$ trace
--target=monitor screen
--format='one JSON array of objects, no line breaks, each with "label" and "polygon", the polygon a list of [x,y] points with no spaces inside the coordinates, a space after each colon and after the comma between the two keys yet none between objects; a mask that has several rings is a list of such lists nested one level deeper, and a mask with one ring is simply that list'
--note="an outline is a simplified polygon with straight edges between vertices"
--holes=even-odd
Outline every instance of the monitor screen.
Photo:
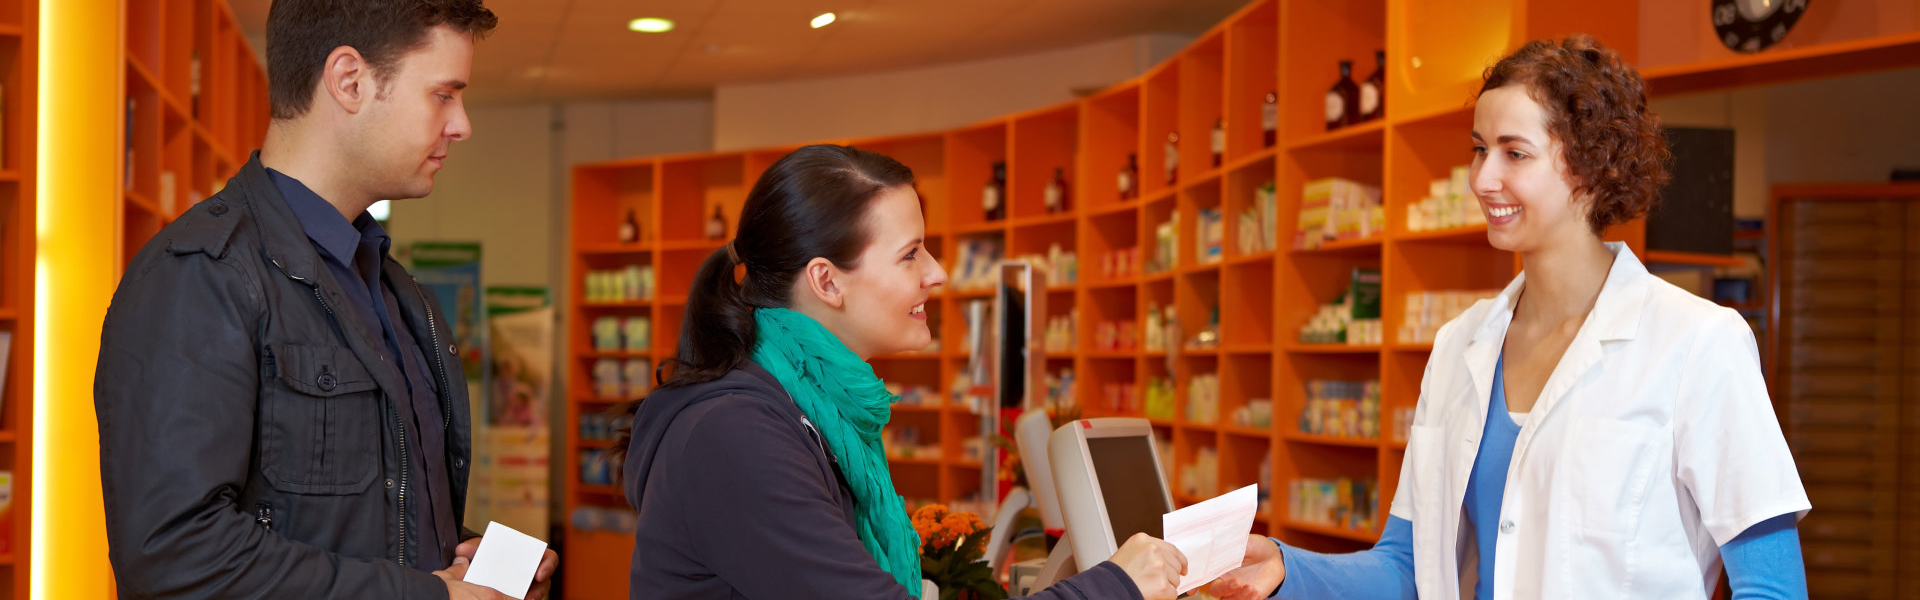
[{"label": "monitor screen", "polygon": [[1088,438],[1086,442],[1110,524],[1115,536],[1114,544],[1116,548],[1136,533],[1144,532],[1155,537],[1162,537],[1162,517],[1173,509],[1166,505],[1165,492],[1161,490],[1159,464],[1155,461],[1151,437],[1146,435]]}]

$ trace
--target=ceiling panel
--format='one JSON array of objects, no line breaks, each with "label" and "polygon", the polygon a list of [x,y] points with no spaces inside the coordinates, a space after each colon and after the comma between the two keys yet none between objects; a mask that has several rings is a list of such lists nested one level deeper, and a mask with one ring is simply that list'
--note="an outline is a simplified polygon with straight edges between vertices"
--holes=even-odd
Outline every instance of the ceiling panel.
[{"label": "ceiling panel", "polygon": [[[967,2],[914,0],[489,0],[486,4],[500,16],[502,27],[477,47],[470,101],[481,105],[601,98],[704,94],[716,86],[863,73],[1036,52],[1148,32],[1201,33],[1237,9],[1247,0],[974,0]],[[242,25],[255,40],[261,40],[270,0],[230,0]],[[642,35],[625,30],[629,20],[643,15],[675,19],[675,32]],[[814,14],[836,11],[837,23],[815,31],[807,25]]]}]

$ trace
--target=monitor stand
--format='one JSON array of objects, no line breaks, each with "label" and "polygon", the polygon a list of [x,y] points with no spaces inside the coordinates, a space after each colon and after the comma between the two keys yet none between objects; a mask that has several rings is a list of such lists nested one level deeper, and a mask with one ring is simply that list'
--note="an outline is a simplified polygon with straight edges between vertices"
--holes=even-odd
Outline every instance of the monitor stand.
[{"label": "monitor stand", "polygon": [[1067,537],[1063,536],[1056,545],[1036,577],[1031,590],[1042,590],[1060,581],[1071,577],[1079,573],[1070,541]]}]

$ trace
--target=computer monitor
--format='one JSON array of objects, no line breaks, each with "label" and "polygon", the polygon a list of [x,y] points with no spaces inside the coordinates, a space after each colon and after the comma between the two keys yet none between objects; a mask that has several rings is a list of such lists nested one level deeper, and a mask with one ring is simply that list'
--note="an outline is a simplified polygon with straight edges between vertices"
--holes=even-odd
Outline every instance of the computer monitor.
[{"label": "computer monitor", "polygon": [[1082,572],[1110,558],[1125,541],[1141,531],[1162,538],[1162,517],[1174,508],[1150,422],[1140,418],[1101,418],[1075,421],[1056,430],[1049,439],[1049,456],[1066,531],[1065,543],[1070,544],[1073,563]]}]

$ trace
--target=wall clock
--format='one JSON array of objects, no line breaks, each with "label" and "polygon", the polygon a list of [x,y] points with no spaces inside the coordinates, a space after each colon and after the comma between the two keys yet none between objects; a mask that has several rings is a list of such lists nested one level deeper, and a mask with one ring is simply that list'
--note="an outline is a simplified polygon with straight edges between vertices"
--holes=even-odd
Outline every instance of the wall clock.
[{"label": "wall clock", "polygon": [[1744,53],[1759,52],[1784,38],[1805,12],[1809,0],[1710,0],[1712,22],[1721,41],[1727,48]]}]

